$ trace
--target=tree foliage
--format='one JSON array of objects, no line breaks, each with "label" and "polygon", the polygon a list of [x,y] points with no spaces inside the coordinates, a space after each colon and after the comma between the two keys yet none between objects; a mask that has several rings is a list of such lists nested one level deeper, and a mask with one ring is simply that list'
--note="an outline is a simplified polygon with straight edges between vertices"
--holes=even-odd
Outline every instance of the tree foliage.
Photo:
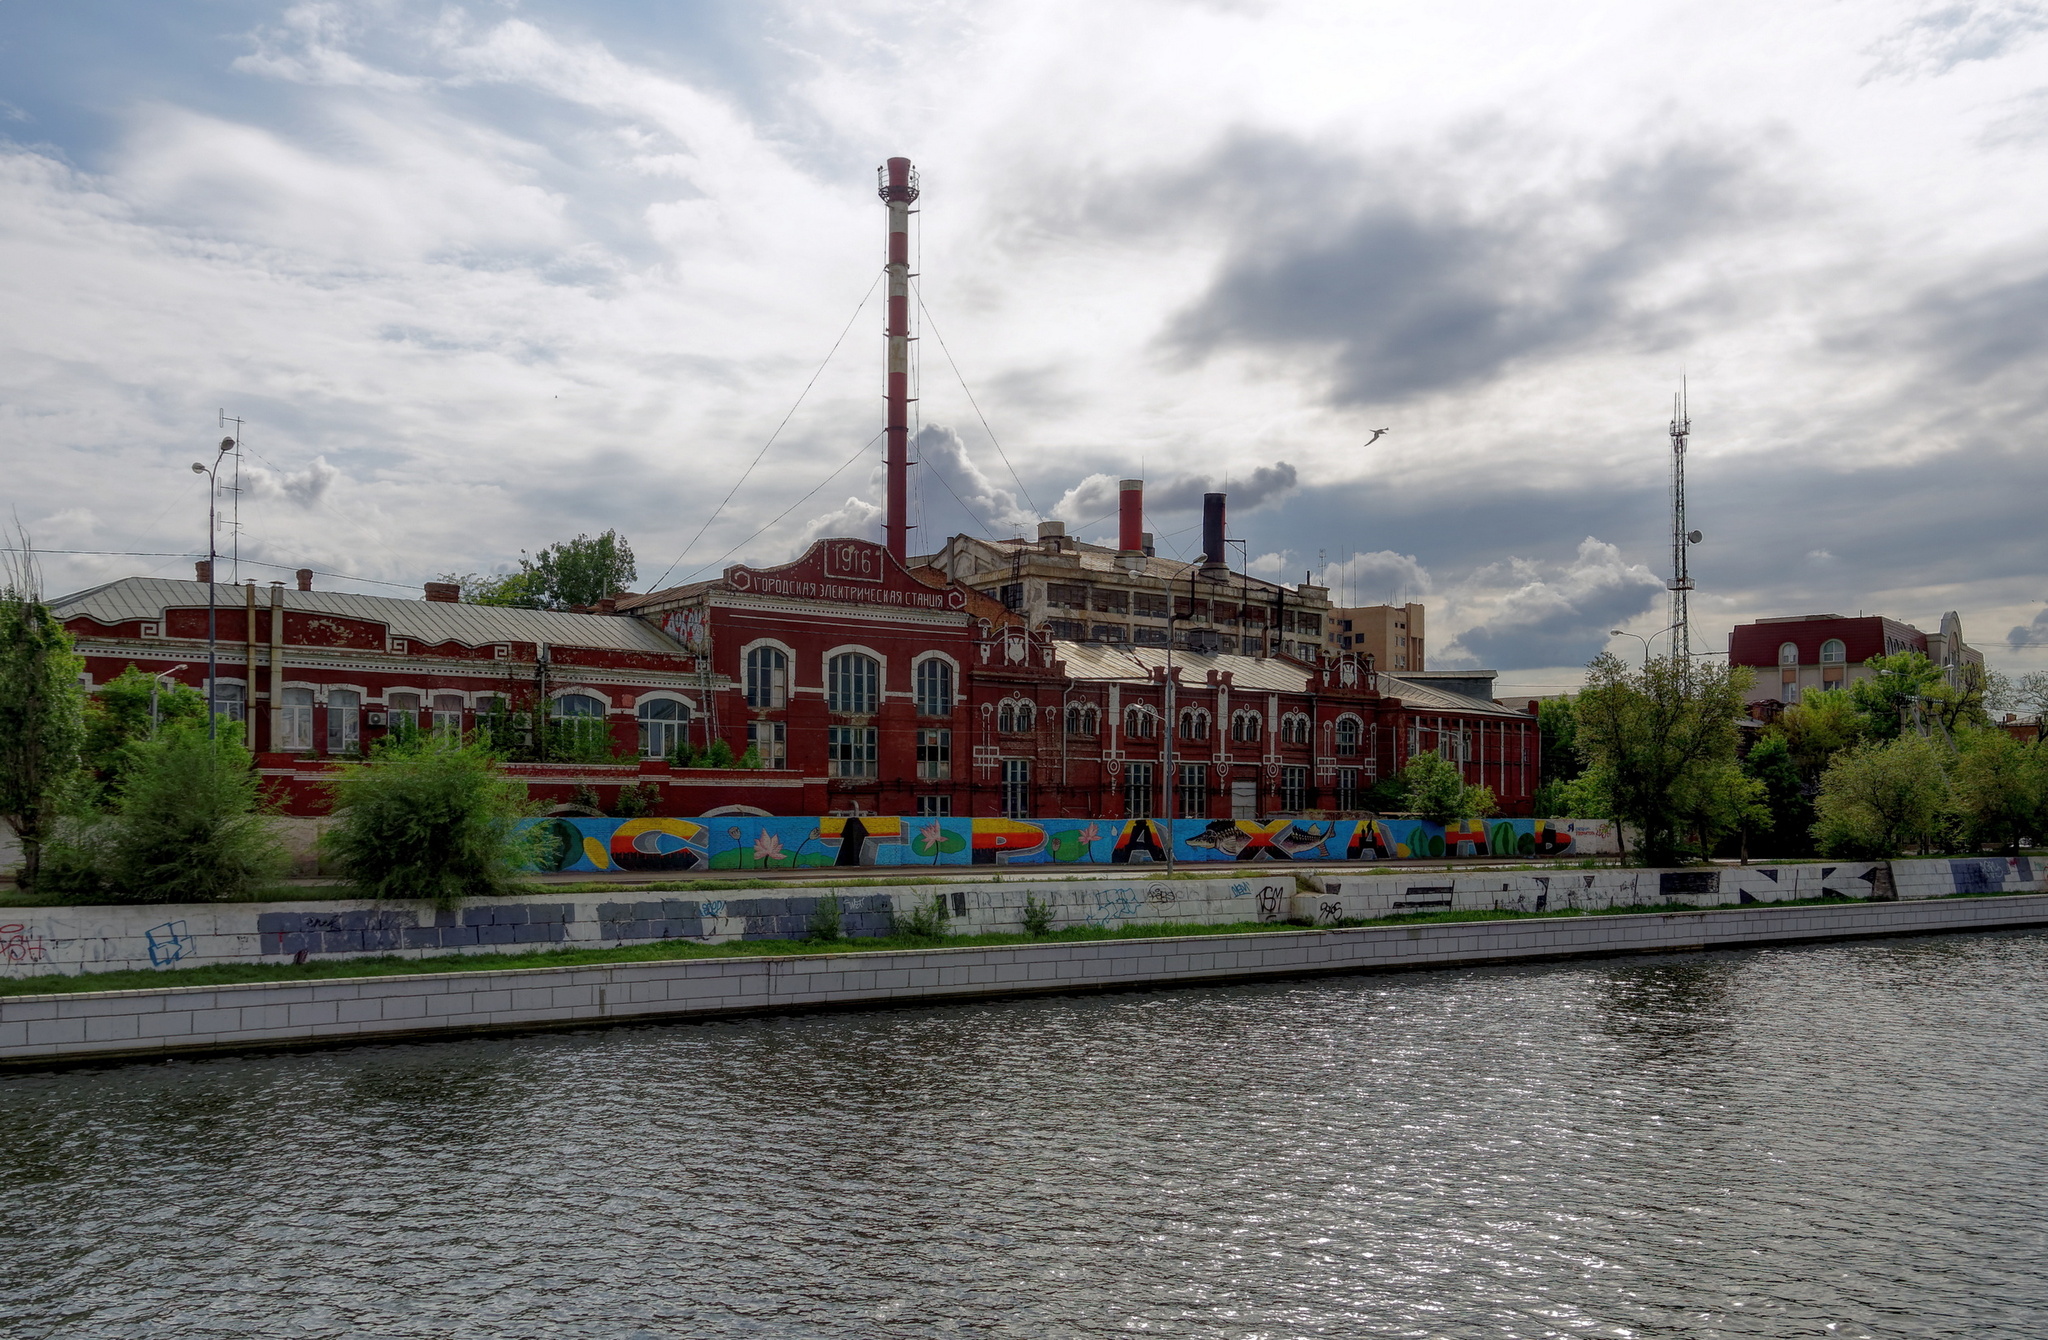
[{"label": "tree foliage", "polygon": [[20,842],[23,858],[19,884],[32,889],[40,873],[43,849],[78,773],[85,732],[81,680],[84,666],[65,630],[40,598],[25,564],[0,587],[0,812]]},{"label": "tree foliage", "polygon": [[[84,705],[84,740],[82,756],[99,803],[109,803],[136,756],[131,746],[152,736],[156,721],[172,727],[182,723],[205,723],[207,706],[204,694],[190,686],[170,681],[160,682],[132,664],[86,698]],[[156,707],[152,716],[152,689],[156,689]]]},{"label": "tree foliage", "polygon": [[1586,685],[1576,699],[1577,746],[1588,769],[1598,769],[1615,818],[1636,830],[1639,858],[1647,864],[1671,864],[1687,854],[1707,851],[1721,834],[1734,830],[1754,804],[1760,788],[1737,767],[1737,720],[1742,714],[1751,672],[1740,667],[1694,663],[1671,657],[1653,658],[1638,673],[1609,653],[1591,662]]},{"label": "tree foliage", "polygon": [[2048,755],[2035,743],[2019,741],[2002,729],[1985,728],[1968,732],[1959,740],[1960,748],[1953,763],[1952,792],[1954,806],[1972,843],[1990,842],[2015,853],[2025,839],[2042,833],[2044,810],[2048,810]]},{"label": "tree foliage", "polygon": [[1822,854],[1873,859],[1895,858],[1910,844],[1926,850],[1933,846],[1951,797],[1942,750],[1927,738],[1909,732],[1890,740],[1874,740],[1840,753],[1828,767],[1815,803],[1817,817],[1813,832]]},{"label": "tree foliage", "polygon": [[1854,682],[1848,690],[1855,708],[1864,718],[1864,733],[1870,740],[1892,740],[1920,719],[1927,702],[1943,683],[1941,670],[1917,650],[1870,657],[1864,664],[1873,674]]},{"label": "tree foliage", "polygon": [[1491,815],[1496,809],[1495,797],[1489,788],[1465,784],[1461,768],[1433,753],[1414,756],[1400,773],[1408,809],[1423,818],[1440,823]]},{"label": "tree foliage", "polygon": [[398,746],[378,748],[367,762],[343,766],[329,785],[338,823],[322,837],[323,851],[347,877],[373,898],[425,899],[445,908],[465,897],[505,892],[526,860],[526,843],[516,823],[528,810],[524,785],[501,774],[497,757],[481,744],[424,734]]},{"label": "tree foliage", "polygon": [[1742,761],[1742,773],[1760,786],[1757,800],[1764,817],[1751,817],[1744,825],[1745,853],[1777,858],[1805,856],[1811,853],[1812,802],[1784,731],[1773,729],[1756,742]]}]

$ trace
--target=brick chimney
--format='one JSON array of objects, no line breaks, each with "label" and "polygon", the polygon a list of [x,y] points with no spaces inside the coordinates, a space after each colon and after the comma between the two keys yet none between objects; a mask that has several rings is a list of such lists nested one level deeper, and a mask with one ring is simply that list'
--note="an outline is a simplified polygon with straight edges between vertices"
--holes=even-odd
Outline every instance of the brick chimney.
[{"label": "brick chimney", "polygon": [[296,569],[297,589],[301,591],[313,591],[313,569]]},{"label": "brick chimney", "polygon": [[195,581],[202,583],[211,583],[213,579],[211,560],[200,560],[195,563]]},{"label": "brick chimney", "polygon": [[433,581],[424,584],[425,598],[429,602],[452,603],[460,603],[460,586],[456,583]]}]

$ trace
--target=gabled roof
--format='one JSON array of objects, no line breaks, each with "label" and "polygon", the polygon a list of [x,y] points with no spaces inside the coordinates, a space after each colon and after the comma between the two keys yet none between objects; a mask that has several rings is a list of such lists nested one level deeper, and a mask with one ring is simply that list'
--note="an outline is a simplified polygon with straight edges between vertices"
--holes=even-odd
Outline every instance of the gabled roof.
[{"label": "gabled roof", "polygon": [[[1206,683],[1209,670],[1232,673],[1234,689],[1300,693],[1308,690],[1314,671],[1286,658],[1264,658],[1175,650],[1172,664],[1180,671],[1182,685]],[[1075,680],[1150,682],[1154,667],[1166,666],[1166,649],[1103,643],[1058,641],[1054,644],[1056,656],[1065,664],[1068,675]]]},{"label": "gabled roof", "polygon": [[1386,696],[1400,699],[1405,707],[1415,710],[1453,712],[1470,715],[1482,714],[1519,720],[1532,720],[1525,712],[1518,712],[1494,702],[1460,693],[1417,679],[1403,678],[1399,672],[1381,672],[1381,689]]},{"label": "gabled roof", "polygon": [[[685,654],[682,645],[654,626],[637,618],[464,604],[334,592],[285,589],[282,600],[287,610],[333,615],[385,625],[389,635],[433,645],[452,642],[472,647],[518,642],[676,655]],[[209,588],[202,582],[132,576],[54,600],[50,607],[60,620],[84,617],[109,625],[138,620],[160,621],[167,608],[206,608]],[[221,582],[216,598],[223,608],[240,608],[244,602],[243,588]],[[271,591],[258,587],[258,608],[269,608]]]}]

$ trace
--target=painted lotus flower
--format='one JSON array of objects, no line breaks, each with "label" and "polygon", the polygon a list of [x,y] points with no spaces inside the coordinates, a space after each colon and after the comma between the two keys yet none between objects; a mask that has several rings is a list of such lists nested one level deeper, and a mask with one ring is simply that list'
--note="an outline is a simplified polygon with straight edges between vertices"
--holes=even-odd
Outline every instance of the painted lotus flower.
[{"label": "painted lotus flower", "polygon": [[763,832],[757,836],[753,845],[753,856],[763,864],[772,864],[785,858],[780,837],[772,832]]}]

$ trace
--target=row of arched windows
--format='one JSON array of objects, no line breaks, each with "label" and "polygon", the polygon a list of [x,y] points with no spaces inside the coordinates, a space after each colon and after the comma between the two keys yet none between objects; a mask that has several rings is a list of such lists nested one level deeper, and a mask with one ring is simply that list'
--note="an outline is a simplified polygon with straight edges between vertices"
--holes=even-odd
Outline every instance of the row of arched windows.
[{"label": "row of arched windows", "polygon": [[[881,690],[881,666],[874,657],[858,652],[845,652],[830,657],[825,668],[828,709],[835,713],[869,716],[877,711]],[[772,710],[787,707],[789,688],[789,659],[787,653],[774,646],[758,646],[747,650],[745,665],[746,704],[751,708]],[[913,677],[917,712],[922,715],[950,716],[955,704],[954,666],[932,657],[918,662]]]},{"label": "row of arched windows", "polygon": [[[1844,663],[1845,659],[1845,645],[1840,639],[1829,639],[1822,644],[1820,651],[1820,661],[1823,665]],[[1779,650],[1779,665],[1784,666],[1796,666],[1800,664],[1800,653],[1797,644],[1790,642],[1782,644]]]}]

